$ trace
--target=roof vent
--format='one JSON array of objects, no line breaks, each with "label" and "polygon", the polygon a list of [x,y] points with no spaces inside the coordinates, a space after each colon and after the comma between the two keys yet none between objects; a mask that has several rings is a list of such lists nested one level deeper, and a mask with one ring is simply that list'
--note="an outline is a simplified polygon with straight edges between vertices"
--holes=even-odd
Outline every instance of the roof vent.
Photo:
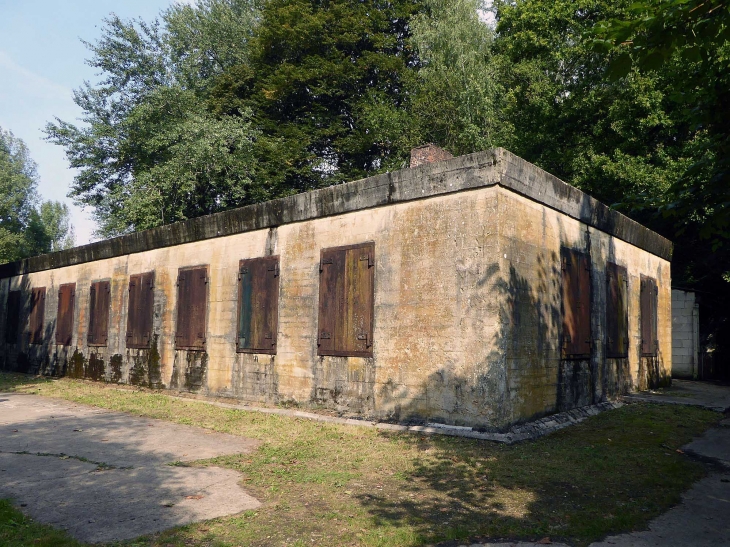
[{"label": "roof vent", "polygon": [[415,148],[411,150],[411,154],[410,167],[413,168],[424,164],[433,163],[453,158],[453,155],[444,149],[437,146],[433,143]]}]

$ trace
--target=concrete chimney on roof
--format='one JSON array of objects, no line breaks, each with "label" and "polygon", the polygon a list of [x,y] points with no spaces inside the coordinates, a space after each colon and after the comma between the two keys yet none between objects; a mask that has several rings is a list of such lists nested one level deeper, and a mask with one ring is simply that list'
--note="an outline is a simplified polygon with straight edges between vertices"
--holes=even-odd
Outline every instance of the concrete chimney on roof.
[{"label": "concrete chimney on roof", "polygon": [[424,164],[437,162],[453,158],[453,155],[444,149],[437,146],[433,143],[415,148],[411,150],[411,154],[410,167],[413,168]]}]

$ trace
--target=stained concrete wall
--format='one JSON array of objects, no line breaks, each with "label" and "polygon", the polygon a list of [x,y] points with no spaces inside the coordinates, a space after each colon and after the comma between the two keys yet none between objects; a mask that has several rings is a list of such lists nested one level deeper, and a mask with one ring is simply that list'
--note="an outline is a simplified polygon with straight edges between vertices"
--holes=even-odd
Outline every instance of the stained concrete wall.
[{"label": "stained concrete wall", "polygon": [[[45,344],[29,346],[26,331],[19,344],[4,344],[0,364],[5,368],[175,389],[262,402],[323,406],[362,416],[392,420],[424,419],[496,429],[558,410],[597,402],[629,390],[642,389],[667,377],[671,366],[671,300],[669,296],[669,242],[502,149],[377,177],[80,248],[0,267],[0,303],[11,289],[46,286]],[[373,358],[317,357],[319,249],[365,242],[375,242],[375,310]],[[235,338],[238,261],[265,255],[280,255],[279,331],[276,356],[236,353]],[[593,263],[592,320],[594,347],[591,361],[560,361],[560,246],[589,251]],[[177,268],[208,264],[210,281],[205,352],[175,350]],[[625,360],[606,360],[603,355],[605,319],[605,262],[610,260],[626,266],[629,272],[631,355]],[[129,275],[155,270],[154,338],[150,349],[134,350],[125,347]],[[638,291],[641,273],[658,279],[660,353],[656,359],[639,359]],[[112,307],[108,347],[90,349],[86,343],[90,283],[103,279],[111,279]],[[73,342],[67,349],[54,345],[58,286],[70,282],[77,283]],[[4,332],[6,309],[0,311],[0,332]]]},{"label": "stained concrete wall", "polygon": [[672,376],[680,378],[698,378],[699,350],[699,307],[695,292],[673,289],[672,297]]}]

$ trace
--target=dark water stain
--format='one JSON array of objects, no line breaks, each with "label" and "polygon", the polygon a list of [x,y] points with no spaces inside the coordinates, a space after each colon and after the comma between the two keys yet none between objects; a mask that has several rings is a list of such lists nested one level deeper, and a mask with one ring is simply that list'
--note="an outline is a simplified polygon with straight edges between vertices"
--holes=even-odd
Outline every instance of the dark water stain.
[{"label": "dark water stain", "polygon": [[98,353],[91,353],[86,368],[85,377],[95,381],[100,381],[105,379],[106,373],[104,361]]},{"label": "dark water stain", "polygon": [[157,389],[165,388],[162,382],[160,358],[160,354],[158,348],[158,335],[154,335],[152,343],[147,357],[148,369],[148,384],[150,388]]},{"label": "dark water stain", "polygon": [[130,370],[129,383],[136,386],[158,389],[164,388],[161,376],[161,359],[158,347],[158,336],[154,335],[149,349],[136,350],[133,354],[128,350],[128,361],[132,360],[132,366]]},{"label": "dark water stain", "polygon": [[147,354],[149,350],[138,350],[135,354],[130,356],[128,351],[128,357],[131,358],[132,364],[129,374],[129,383],[134,386],[147,387],[148,383]]},{"label": "dark water stain", "polygon": [[208,355],[206,352],[196,352],[188,351],[186,358],[186,366],[184,378],[184,388],[193,392],[198,391],[203,387],[205,375],[207,371]]},{"label": "dark water stain", "polygon": [[110,382],[115,383],[121,383],[122,377],[123,356],[120,354],[116,354],[111,357],[110,362]]},{"label": "dark water stain", "polygon": [[67,377],[71,378],[80,379],[84,378],[86,363],[86,359],[81,352],[80,353],[76,347],[73,354],[68,363],[66,374]]},{"label": "dark water stain", "polygon": [[16,371],[22,373],[28,373],[31,367],[31,362],[27,354],[23,352],[20,352],[17,357],[16,366]]}]

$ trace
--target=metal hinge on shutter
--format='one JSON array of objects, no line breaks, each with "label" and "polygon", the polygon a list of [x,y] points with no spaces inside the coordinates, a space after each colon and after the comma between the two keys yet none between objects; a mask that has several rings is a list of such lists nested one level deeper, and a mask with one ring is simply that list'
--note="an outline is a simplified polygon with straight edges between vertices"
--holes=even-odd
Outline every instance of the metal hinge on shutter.
[{"label": "metal hinge on shutter", "polygon": [[374,266],[374,259],[373,261],[372,253],[366,253],[368,254],[361,255],[359,260],[362,261],[367,261],[368,268],[369,268]]},{"label": "metal hinge on shutter", "polygon": [[371,343],[369,343],[368,336],[368,335],[364,333],[361,333],[357,335],[357,340],[360,341],[365,341],[365,345],[366,347],[370,347]]},{"label": "metal hinge on shutter", "polygon": [[331,339],[331,333],[323,331],[320,334],[319,339],[322,340],[327,340]]},{"label": "metal hinge on shutter", "polygon": [[275,265],[268,268],[267,267],[267,271],[272,272],[273,270],[274,274],[274,277],[278,277],[280,275],[279,266],[278,264]]},{"label": "metal hinge on shutter", "polygon": [[329,259],[323,259],[320,264],[320,268],[319,271],[322,272],[323,270],[323,266],[326,265],[332,265],[334,262],[332,258],[327,258]]}]

